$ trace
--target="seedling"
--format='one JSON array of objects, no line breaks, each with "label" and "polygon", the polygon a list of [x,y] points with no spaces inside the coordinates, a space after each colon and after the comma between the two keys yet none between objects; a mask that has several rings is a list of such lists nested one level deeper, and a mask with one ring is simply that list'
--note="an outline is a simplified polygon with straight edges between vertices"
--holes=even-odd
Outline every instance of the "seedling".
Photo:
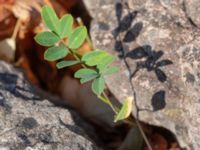
[{"label": "seedling", "polygon": [[[125,99],[123,104],[120,109],[113,105],[109,98],[105,93],[106,87],[104,77],[108,75],[111,75],[118,72],[119,68],[110,66],[115,61],[115,57],[114,57],[104,50],[96,49],[81,56],[78,52],[78,50],[83,44],[86,40],[91,46],[91,41],[90,41],[86,27],[81,23],[80,26],[73,29],[73,19],[72,15],[64,15],[60,20],[57,16],[55,12],[52,8],[48,6],[44,6],[41,13],[42,19],[48,30],[37,34],[34,39],[39,44],[43,46],[47,46],[48,47],[44,54],[44,59],[48,61],[56,61],[56,68],[61,69],[71,66],[79,64],[83,67],[75,72],[74,77],[80,79],[80,83],[83,84],[90,81],[92,84],[91,88],[94,94],[103,102],[109,105],[115,114],[114,122],[123,121],[133,125],[133,121],[130,121],[129,117],[132,111],[132,107],[133,97],[129,97]],[[140,124],[136,119],[135,121],[149,149],[152,150],[151,146]],[[74,60],[65,60],[64,58],[69,54],[73,56]]]},{"label": "seedling", "polygon": [[[80,79],[80,83],[83,84],[90,81],[92,82],[91,88],[94,94],[101,100],[105,103],[109,105],[115,113],[115,117],[114,122],[128,118],[131,113],[132,107],[132,101],[133,99],[129,97],[125,100],[123,105],[120,109],[113,105],[108,97],[105,92],[106,87],[104,77],[108,75],[111,75],[118,72],[119,68],[115,67],[111,67],[111,64],[115,61],[115,57],[114,57],[104,50],[96,49],[81,56],[79,55],[77,50],[81,47],[88,37],[88,33],[86,27],[82,25],[73,29],[72,24],[73,26],[73,19],[72,15],[64,15],[60,20],[57,16],[55,12],[52,8],[48,6],[44,6],[41,13],[42,19],[48,30],[37,34],[34,39],[39,44],[43,46],[48,46],[49,48],[45,51],[44,55],[44,59],[48,61],[56,61],[56,68],[61,69],[78,64],[79,64],[83,67],[74,73],[74,77]],[[64,60],[65,57],[70,54],[73,56],[74,60]]]}]

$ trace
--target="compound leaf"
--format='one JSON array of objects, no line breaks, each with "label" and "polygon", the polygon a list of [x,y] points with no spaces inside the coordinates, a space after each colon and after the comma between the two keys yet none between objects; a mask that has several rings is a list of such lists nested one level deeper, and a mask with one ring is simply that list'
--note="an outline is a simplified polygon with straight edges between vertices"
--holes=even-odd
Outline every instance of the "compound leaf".
[{"label": "compound leaf", "polygon": [[45,24],[50,30],[56,32],[59,36],[60,30],[59,32],[60,28],[59,30],[60,26],[58,25],[60,25],[59,20],[54,10],[50,7],[46,5],[43,7],[42,6],[42,10],[41,15],[43,20]]},{"label": "compound leaf", "polygon": [[60,32],[59,36],[62,38],[68,37],[72,32],[73,19],[72,15],[65,15],[61,18],[60,23]]},{"label": "compound leaf", "polygon": [[61,46],[56,46],[48,48],[45,52],[44,55],[44,59],[49,61],[53,61],[64,58],[66,55],[67,57],[68,51],[68,49],[63,45],[59,45]]},{"label": "compound leaf", "polygon": [[126,99],[125,100],[121,108],[118,113],[115,117],[114,122],[115,122],[126,119],[127,118],[128,118],[132,111],[132,105],[133,97],[129,97]]},{"label": "compound leaf", "polygon": [[74,60],[68,61],[64,60],[59,62],[56,64],[56,66],[59,70],[60,69],[70,66],[74,65],[79,63],[79,61]]},{"label": "compound leaf", "polygon": [[100,95],[102,95],[100,94],[104,91],[105,85],[105,81],[103,77],[101,76],[97,78],[92,82],[92,90],[95,94]]},{"label": "compound leaf", "polygon": [[53,33],[51,32],[42,32],[38,34],[34,37],[34,38],[37,43],[43,46],[52,46],[59,41],[59,37]]},{"label": "compound leaf", "polygon": [[69,48],[72,49],[76,49],[80,47],[83,43],[85,40],[87,36],[87,31],[86,27],[82,26],[81,26],[77,28],[70,34],[69,39]]}]

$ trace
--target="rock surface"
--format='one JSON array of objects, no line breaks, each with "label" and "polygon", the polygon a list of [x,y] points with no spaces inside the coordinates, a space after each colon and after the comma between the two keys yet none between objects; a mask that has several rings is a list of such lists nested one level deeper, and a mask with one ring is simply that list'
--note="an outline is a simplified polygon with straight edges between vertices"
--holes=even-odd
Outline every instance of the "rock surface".
[{"label": "rock surface", "polygon": [[200,27],[200,14],[199,16],[200,12],[200,4],[199,0],[191,0],[193,1],[189,0],[185,0],[183,4],[183,7],[185,7],[186,13],[188,16],[188,17],[193,25],[197,27]]},{"label": "rock surface", "polygon": [[177,138],[182,148],[190,150],[198,150],[200,146],[200,85],[200,32],[199,25],[200,15],[199,10],[200,0],[179,0],[175,1],[165,0],[124,0],[123,2],[114,0],[102,0],[100,1],[86,0],[85,4],[88,8],[93,18],[90,31],[95,47],[107,50],[114,55],[119,57],[115,65],[118,65],[121,69],[119,73],[110,77],[106,78],[107,85],[115,96],[121,101],[127,97],[132,95],[135,97],[133,115],[140,120],[150,124],[160,126],[169,129]]},{"label": "rock surface", "polygon": [[[84,129],[87,128],[87,131],[93,131],[93,128],[87,124],[71,109],[66,109],[59,107],[54,106],[53,104],[48,101],[48,98],[43,98],[37,94],[35,90],[26,80],[23,75],[20,71],[5,63],[0,62],[0,149],[3,150],[95,150],[99,149],[93,141],[89,137],[86,133]],[[80,125],[85,127],[83,129]]]}]

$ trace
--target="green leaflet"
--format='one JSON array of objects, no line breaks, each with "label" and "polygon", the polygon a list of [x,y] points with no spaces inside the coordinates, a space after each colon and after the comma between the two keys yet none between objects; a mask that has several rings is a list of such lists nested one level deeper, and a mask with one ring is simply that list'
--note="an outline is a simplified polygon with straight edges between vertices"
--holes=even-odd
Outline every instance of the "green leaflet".
[{"label": "green leaflet", "polygon": [[43,46],[52,46],[60,40],[58,36],[51,32],[49,32],[45,31],[47,32],[42,32],[36,35],[34,38],[37,43]]},{"label": "green leaflet", "polygon": [[103,77],[101,76],[97,78],[92,82],[92,90],[95,94],[100,95],[102,95],[100,94],[104,91],[105,85],[105,81]]},{"label": "green leaflet", "polygon": [[92,51],[88,53],[87,53],[82,57],[82,61],[86,63],[89,66],[97,66],[97,68],[98,68],[100,72],[104,72],[102,71],[107,68],[115,59],[116,58],[110,55],[106,52],[101,50],[94,50],[96,51]]},{"label": "green leaflet", "polygon": [[42,6],[42,10],[41,15],[44,22],[47,27],[52,31],[53,31],[59,35],[60,31],[59,32],[60,28],[59,30],[60,25],[59,20],[54,10],[50,7],[46,5],[43,7]]},{"label": "green leaflet", "polygon": [[94,75],[88,76],[84,78],[81,78],[80,80],[81,84],[85,83],[98,77],[100,75],[96,74]]},{"label": "green leaflet", "polygon": [[68,45],[70,49],[77,49],[82,45],[85,40],[87,36],[87,30],[85,26],[81,26],[77,28],[71,33],[73,34],[70,34],[69,39],[69,43]]},{"label": "green leaflet", "polygon": [[62,38],[66,38],[67,37],[71,34],[73,30],[72,31],[73,19],[72,15],[65,15],[61,18],[60,23],[60,32],[59,36]]},{"label": "green leaflet", "polygon": [[108,69],[108,67],[115,59],[116,58],[112,56],[107,53],[107,52],[99,50],[95,50],[97,51],[92,51],[88,53],[87,53],[82,57],[82,61],[86,63],[89,66],[97,66],[97,69],[98,67],[100,73],[104,75],[109,75],[117,72],[118,71],[117,67],[109,67]]},{"label": "green leaflet", "polygon": [[110,75],[118,72],[119,70],[119,68],[117,67],[107,67],[109,68],[105,68],[102,72],[103,75]]},{"label": "green leaflet", "polygon": [[95,70],[86,68],[83,68],[79,70],[74,74],[75,79],[76,78],[81,78],[80,82],[83,83],[84,83],[93,79],[99,76],[99,75]]},{"label": "green leaflet", "polygon": [[82,61],[83,61],[89,66],[94,66],[102,62],[108,55],[105,51],[96,50],[94,51],[89,52],[84,55],[83,54]]},{"label": "green leaflet", "polygon": [[133,97],[129,97],[127,98],[126,98],[121,108],[118,113],[115,117],[114,122],[115,122],[126,119],[127,118],[128,118],[132,111],[132,105]]},{"label": "green leaflet", "polygon": [[75,60],[68,61],[64,60],[59,62],[56,64],[56,66],[59,70],[60,69],[70,66],[74,65],[79,63],[79,61]]},{"label": "green leaflet", "polygon": [[101,71],[99,72],[103,72],[115,59],[116,58],[110,55],[109,55],[103,59],[98,65],[97,63],[97,68]]},{"label": "green leaflet", "polygon": [[67,57],[68,51],[68,49],[63,45],[59,45],[61,46],[56,46],[48,48],[45,52],[44,55],[44,59],[50,61],[54,61],[64,58],[66,55]]}]

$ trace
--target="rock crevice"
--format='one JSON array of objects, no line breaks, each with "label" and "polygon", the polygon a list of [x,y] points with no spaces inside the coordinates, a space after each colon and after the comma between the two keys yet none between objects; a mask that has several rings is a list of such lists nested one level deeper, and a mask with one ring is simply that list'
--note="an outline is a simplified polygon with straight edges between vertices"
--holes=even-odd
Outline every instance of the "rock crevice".
[{"label": "rock crevice", "polygon": [[[68,108],[64,108],[58,107],[48,101],[50,97],[42,98],[45,96],[40,96],[35,88],[24,78],[24,74],[18,69],[14,68],[10,65],[0,61],[0,129],[0,149],[11,150],[23,150],[27,149],[48,150],[96,150],[101,149],[97,147],[94,141],[91,140],[90,136],[94,136],[93,140],[94,139],[98,139],[94,133],[94,129],[88,124],[83,121],[74,110]],[[87,134],[86,129],[92,133]]]}]

